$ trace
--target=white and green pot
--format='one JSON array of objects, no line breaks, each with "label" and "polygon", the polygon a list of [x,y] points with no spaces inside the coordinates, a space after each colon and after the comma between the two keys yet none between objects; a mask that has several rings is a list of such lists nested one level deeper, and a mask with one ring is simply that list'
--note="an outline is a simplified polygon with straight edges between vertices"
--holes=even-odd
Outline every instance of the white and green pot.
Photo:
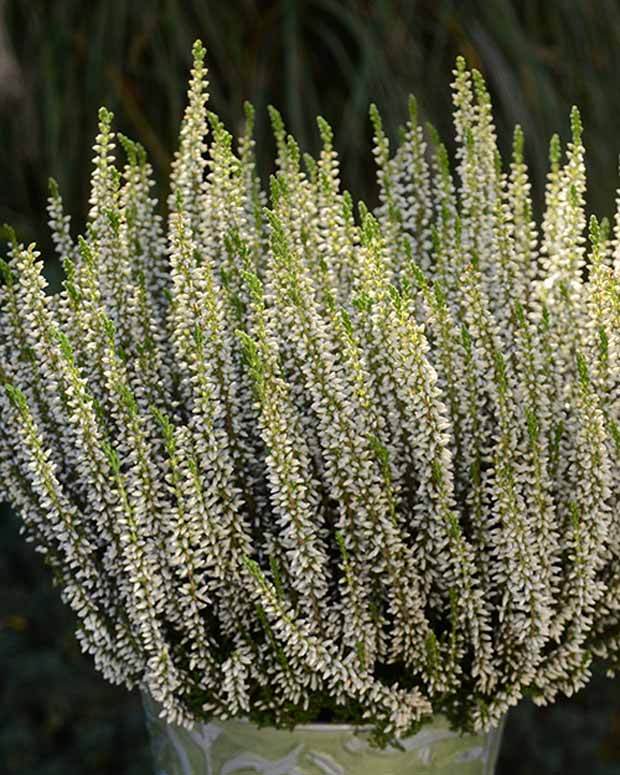
[{"label": "white and green pot", "polygon": [[144,702],[155,765],[155,775],[325,775],[493,775],[502,733],[502,726],[485,735],[462,735],[450,730],[445,719],[439,717],[416,734],[401,741],[402,749],[393,748],[379,749],[369,746],[368,731],[362,728],[339,724],[313,724],[299,725],[292,731],[257,726],[242,719],[198,724],[191,730],[162,722],[158,717],[158,709],[149,697],[145,697]]}]

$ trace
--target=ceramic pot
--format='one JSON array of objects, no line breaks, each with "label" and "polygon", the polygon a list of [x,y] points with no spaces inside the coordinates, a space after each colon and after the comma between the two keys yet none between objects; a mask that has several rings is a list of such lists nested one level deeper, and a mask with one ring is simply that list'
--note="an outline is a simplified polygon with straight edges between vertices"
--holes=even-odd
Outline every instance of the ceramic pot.
[{"label": "ceramic pot", "polygon": [[493,775],[502,733],[502,726],[485,735],[461,735],[451,730],[444,718],[438,717],[415,734],[402,740],[403,751],[392,747],[381,750],[368,745],[368,729],[338,724],[301,724],[291,731],[257,726],[246,720],[238,719],[197,724],[191,731],[160,721],[156,704],[145,695],[144,702],[155,765],[154,775],[319,775]]}]

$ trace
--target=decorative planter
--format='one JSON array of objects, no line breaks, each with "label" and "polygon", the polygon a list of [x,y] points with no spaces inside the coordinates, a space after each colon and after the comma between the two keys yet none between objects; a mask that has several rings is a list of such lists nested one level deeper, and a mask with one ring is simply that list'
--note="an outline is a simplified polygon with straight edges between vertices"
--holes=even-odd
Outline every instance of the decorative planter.
[{"label": "decorative planter", "polygon": [[155,763],[155,775],[309,775],[493,775],[500,743],[503,725],[486,735],[461,735],[450,730],[445,719],[439,717],[416,734],[401,741],[404,750],[389,747],[383,751],[369,746],[367,730],[348,725],[317,724],[301,725],[290,731],[258,726],[243,720],[218,721],[206,724],[198,724],[190,731],[161,721],[157,715],[157,706],[145,695],[144,703]]}]

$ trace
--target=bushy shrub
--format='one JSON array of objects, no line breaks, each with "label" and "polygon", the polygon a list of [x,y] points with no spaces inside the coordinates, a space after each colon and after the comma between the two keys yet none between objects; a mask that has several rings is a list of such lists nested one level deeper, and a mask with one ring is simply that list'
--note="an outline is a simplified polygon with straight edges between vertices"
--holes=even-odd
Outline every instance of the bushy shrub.
[{"label": "bushy shrub", "polygon": [[[188,102],[171,177],[167,228],[151,194],[151,170],[141,146],[113,133],[111,113],[101,109],[86,233],[75,242],[56,187],[52,187],[49,211],[54,241],[67,275],[60,294],[47,295],[38,252],[14,239],[2,268],[0,469],[5,491],[79,619],[79,641],[109,681],[148,690],[171,722],[241,715],[276,726],[317,719],[373,723],[377,739],[406,734],[434,713],[444,713],[461,729],[487,729],[526,693],[542,703],[585,684],[593,654],[614,659],[617,641],[620,534],[618,524],[620,225],[591,220],[586,246],[585,177],[579,114],[571,113],[572,137],[564,156],[554,137],[543,223],[534,224],[521,131],[516,129],[510,165],[499,157],[488,94],[481,76],[457,62],[454,85],[457,155],[454,173],[439,137],[419,125],[415,101],[394,155],[372,108],[381,203],[373,214],[342,190],[330,126],[318,119],[323,148],[317,160],[301,152],[274,109],[271,113],[277,147],[276,171],[267,196],[255,171],[251,107],[245,131],[236,143],[215,114],[208,113],[203,47],[196,43]],[[117,139],[127,159],[120,169],[114,160]]]}]

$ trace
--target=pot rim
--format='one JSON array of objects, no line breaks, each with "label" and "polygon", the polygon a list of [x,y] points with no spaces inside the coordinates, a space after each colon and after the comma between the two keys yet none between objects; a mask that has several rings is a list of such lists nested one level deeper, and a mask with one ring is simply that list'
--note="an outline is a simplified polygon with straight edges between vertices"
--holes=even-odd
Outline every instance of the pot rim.
[{"label": "pot rim", "polygon": [[[297,724],[290,729],[286,728],[281,728],[268,725],[263,726],[259,726],[245,717],[241,717],[225,720],[228,721],[234,721],[255,726],[259,729],[268,729],[280,732],[310,731],[323,732],[329,732],[342,731],[358,733],[370,732],[374,729],[371,725],[360,725],[340,723],[322,722],[314,722],[301,724]],[[214,721],[224,721],[215,718]]]}]

